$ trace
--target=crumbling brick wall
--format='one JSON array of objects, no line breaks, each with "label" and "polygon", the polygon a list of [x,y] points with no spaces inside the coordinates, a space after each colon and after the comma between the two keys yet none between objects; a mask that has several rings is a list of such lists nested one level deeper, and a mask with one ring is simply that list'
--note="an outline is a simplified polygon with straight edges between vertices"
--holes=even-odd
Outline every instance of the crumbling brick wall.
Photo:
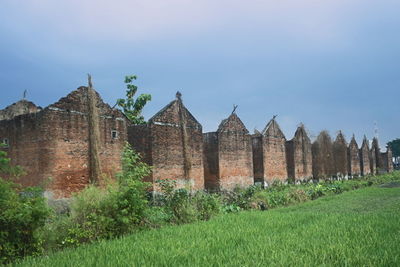
[{"label": "crumbling brick wall", "polygon": [[291,140],[286,142],[286,149],[287,169],[289,178],[295,180],[306,180],[312,178],[312,157],[311,142],[309,138],[303,125],[301,125],[296,130],[294,138]]},{"label": "crumbling brick wall", "polygon": [[372,141],[371,149],[373,148],[376,168],[375,173],[377,174],[386,172],[385,171],[385,167],[383,163],[383,160],[382,155],[380,151],[379,142],[377,137],[374,137]]},{"label": "crumbling brick wall", "polygon": [[359,151],[360,159],[360,163],[361,173],[363,176],[371,174],[370,154],[369,149],[369,145],[366,136],[364,136],[362,145]]},{"label": "crumbling brick wall", "polygon": [[344,136],[340,130],[333,144],[333,154],[334,162],[335,176],[338,177],[343,177],[347,176],[348,172],[347,168],[348,164],[347,155],[347,144]]},{"label": "crumbling brick wall", "polygon": [[32,102],[23,99],[9,106],[2,110],[0,110],[0,121],[3,120],[8,120],[12,119],[17,116],[25,114],[36,113],[40,111],[41,107],[37,106]]},{"label": "crumbling brick wall", "polygon": [[216,132],[203,133],[203,150],[204,148],[203,155],[204,175],[205,187],[207,190],[216,191],[220,190],[219,167],[219,150],[218,133]]},{"label": "crumbling brick wall", "polygon": [[263,183],[264,181],[264,173],[263,152],[263,137],[261,133],[255,133],[252,137],[252,142],[253,162],[253,166],[254,182],[257,183]]},{"label": "crumbling brick wall", "polygon": [[330,136],[327,131],[322,131],[312,145],[313,169],[313,177],[317,179],[321,179],[330,178],[335,175],[334,161],[333,154],[333,145],[332,140]]},{"label": "crumbling brick wall", "polygon": [[393,159],[392,152],[390,148],[391,147],[387,147],[387,151],[383,153],[381,153],[381,156],[383,168],[382,170],[385,172],[392,172],[393,170]]},{"label": "crumbling brick wall", "polygon": [[361,168],[360,166],[361,160],[358,145],[355,139],[355,138],[354,134],[349,144],[347,157],[348,161],[348,172],[349,176],[353,177],[357,177],[361,175]]},{"label": "crumbling brick wall", "polygon": [[157,191],[156,181],[168,179],[176,182],[178,188],[187,188],[191,190],[200,190],[204,188],[203,149],[203,144],[202,127],[188,110],[184,107],[179,95],[177,95],[177,99],[173,101],[151,118],[146,126],[131,126],[129,130],[129,141],[133,147],[142,153],[143,157],[148,164],[152,165],[152,174],[147,178],[153,185],[153,189]]},{"label": "crumbling brick wall", "polygon": [[[253,147],[254,151],[253,153],[254,157],[253,161],[254,165],[254,169],[262,165],[262,173],[255,172],[255,180],[257,181],[271,183],[275,180],[284,181],[288,180],[287,168],[286,155],[286,151],[285,147],[286,139],[274,117],[267,125],[261,134],[261,137],[257,136],[253,137]],[[258,152],[258,156],[254,154]],[[258,161],[262,158],[261,162]]]},{"label": "crumbling brick wall", "polygon": [[[15,117],[10,120],[0,121],[0,136],[6,136],[10,141],[8,152],[14,163],[20,165],[25,169],[26,173],[19,181],[24,185],[37,185],[45,183],[48,191],[52,193],[55,198],[68,197],[74,192],[81,190],[89,183],[89,147],[88,140],[87,87],[81,87],[39,112]],[[100,96],[96,92],[96,100],[99,111],[100,144],[99,159],[103,162],[101,172],[104,176],[113,176],[120,168],[120,157],[126,137],[127,122],[125,117],[118,111],[112,109],[101,100]],[[99,181],[104,177],[98,177]]]},{"label": "crumbling brick wall", "polygon": [[372,145],[372,146],[369,152],[370,165],[371,173],[372,174],[374,175],[377,174],[376,154],[376,150],[375,146]]},{"label": "crumbling brick wall", "polygon": [[251,186],[254,182],[251,138],[245,126],[237,115],[233,113],[227,119],[222,121],[216,133],[207,133],[203,135],[204,145],[204,166],[205,184],[207,189],[214,190],[231,190],[237,186],[242,187]]}]

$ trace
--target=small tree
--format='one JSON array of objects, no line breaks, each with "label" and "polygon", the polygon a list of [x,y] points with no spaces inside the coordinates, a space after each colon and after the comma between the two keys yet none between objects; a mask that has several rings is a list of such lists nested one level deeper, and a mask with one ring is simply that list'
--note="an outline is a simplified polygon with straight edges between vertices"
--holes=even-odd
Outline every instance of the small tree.
[{"label": "small tree", "polygon": [[125,76],[125,83],[127,88],[126,93],[126,99],[117,99],[117,105],[121,108],[123,112],[127,117],[133,124],[144,124],[145,122],[144,118],[141,114],[142,111],[147,102],[151,100],[151,94],[140,94],[135,100],[134,96],[137,92],[138,88],[137,86],[133,84],[133,81],[137,79],[137,75],[131,75],[129,76]]},{"label": "small tree", "polygon": [[400,157],[400,139],[398,138],[396,139],[395,139],[387,143],[387,147],[388,145],[391,149],[393,154],[393,157]]}]

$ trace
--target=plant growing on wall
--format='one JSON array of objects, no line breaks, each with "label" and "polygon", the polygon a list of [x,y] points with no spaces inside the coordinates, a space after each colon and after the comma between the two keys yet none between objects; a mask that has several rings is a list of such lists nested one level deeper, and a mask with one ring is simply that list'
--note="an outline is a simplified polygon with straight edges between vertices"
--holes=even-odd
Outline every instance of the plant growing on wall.
[{"label": "plant growing on wall", "polygon": [[137,86],[133,84],[133,81],[137,79],[137,75],[130,75],[125,77],[125,83],[127,88],[126,93],[126,98],[117,100],[117,104],[121,108],[123,112],[127,117],[133,124],[144,124],[145,122],[143,115],[141,113],[143,109],[147,102],[151,101],[151,94],[141,94],[135,99],[134,97],[137,92],[138,88]]}]

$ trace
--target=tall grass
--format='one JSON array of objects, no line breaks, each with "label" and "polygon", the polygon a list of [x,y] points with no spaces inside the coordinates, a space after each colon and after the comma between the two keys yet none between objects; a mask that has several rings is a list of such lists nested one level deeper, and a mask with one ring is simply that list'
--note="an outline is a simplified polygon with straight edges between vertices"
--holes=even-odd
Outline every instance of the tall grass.
[{"label": "tall grass", "polygon": [[329,196],[294,206],[279,208],[269,211],[249,211],[228,214],[214,218],[209,221],[177,226],[168,226],[160,229],[138,233],[115,240],[105,241],[59,252],[47,257],[29,258],[19,263],[20,266],[269,266],[400,266],[400,187],[389,188],[377,187],[369,187],[337,195]]}]

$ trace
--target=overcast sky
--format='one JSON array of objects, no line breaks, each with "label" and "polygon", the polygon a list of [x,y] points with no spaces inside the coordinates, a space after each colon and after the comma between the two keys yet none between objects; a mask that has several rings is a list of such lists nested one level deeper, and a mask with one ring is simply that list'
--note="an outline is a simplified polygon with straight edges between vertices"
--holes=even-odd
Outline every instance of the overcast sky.
[{"label": "overcast sky", "polygon": [[43,107],[49,105],[78,87],[86,84],[86,74],[91,72],[95,88],[110,105],[125,94],[124,75],[138,74],[139,92],[152,94],[154,100],[145,107],[144,114],[147,119],[173,99],[177,90],[182,91],[184,103],[203,126],[204,132],[216,130],[219,122],[231,113],[233,104],[239,105],[237,112],[251,133],[256,128],[261,130],[273,115],[278,115],[277,120],[288,139],[292,138],[298,124],[303,122],[313,137],[326,128],[333,136],[341,129],[349,139],[354,132],[359,142],[365,133],[369,139],[374,136],[374,122],[376,122],[382,147],[389,140],[400,137],[399,111],[400,89],[400,1],[396,0],[226,0],[120,0],[106,1],[64,0],[0,0],[0,109],[21,99],[24,90],[28,90],[28,99]]}]

